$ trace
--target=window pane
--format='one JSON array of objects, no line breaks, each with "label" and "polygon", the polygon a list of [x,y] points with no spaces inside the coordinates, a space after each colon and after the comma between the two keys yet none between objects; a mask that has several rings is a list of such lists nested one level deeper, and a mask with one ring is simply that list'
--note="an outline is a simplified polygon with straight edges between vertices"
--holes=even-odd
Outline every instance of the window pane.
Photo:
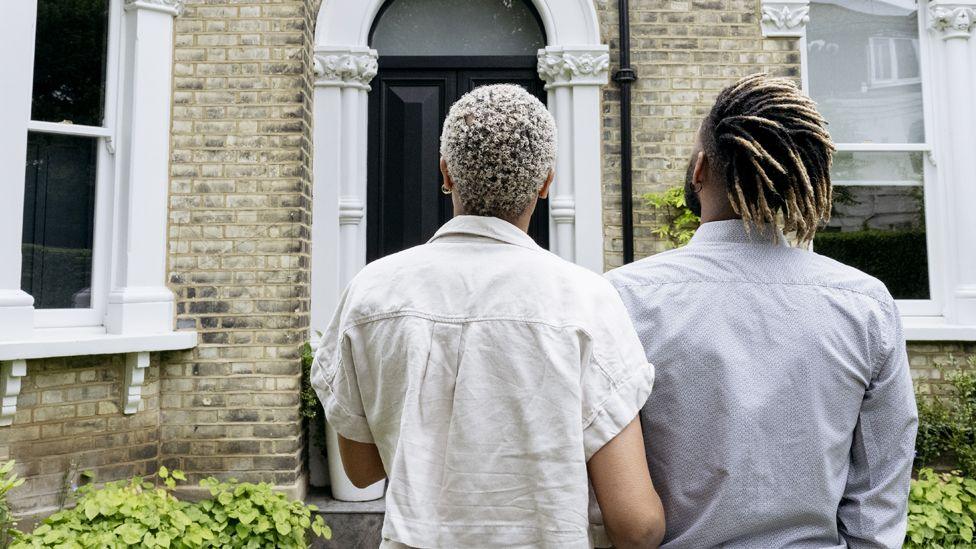
[{"label": "window pane", "polygon": [[34,297],[36,308],[90,308],[90,294],[96,177],[97,139],[30,132],[28,140],[23,236],[22,289]]},{"label": "window pane", "polygon": [[807,28],[810,94],[828,121],[833,139],[840,143],[921,143],[925,141],[918,52],[913,42],[918,40],[918,23],[915,3],[909,0],[821,0],[810,4],[810,21]]},{"label": "window pane", "polygon": [[926,236],[924,218],[924,200],[922,187],[896,186],[835,186],[833,215],[828,227],[819,233],[814,242],[814,249],[818,252],[859,269],[881,280],[896,299],[928,299],[930,295],[928,272]]},{"label": "window pane", "polygon": [[923,152],[852,152],[842,151],[834,154],[832,173],[832,178],[834,185],[866,184],[879,185],[922,185],[924,176]]},{"label": "window pane", "polygon": [[527,0],[468,0],[461,2],[457,0],[394,0],[376,22],[371,45],[382,55],[534,55],[545,43],[543,30]]},{"label": "window pane", "polygon": [[108,0],[38,0],[37,24],[34,61],[32,119],[37,121],[58,122],[69,121],[75,124],[101,126],[103,122],[107,51],[108,21]]}]

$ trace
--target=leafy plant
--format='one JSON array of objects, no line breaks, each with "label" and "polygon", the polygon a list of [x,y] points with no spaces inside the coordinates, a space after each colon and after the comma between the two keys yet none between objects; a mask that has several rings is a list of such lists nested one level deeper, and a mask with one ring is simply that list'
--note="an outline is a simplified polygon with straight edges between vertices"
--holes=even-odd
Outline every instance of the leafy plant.
[{"label": "leafy plant", "polygon": [[667,241],[672,248],[683,246],[689,242],[700,224],[700,218],[693,213],[687,206],[685,199],[683,187],[678,186],[659,193],[651,193],[644,195],[645,202],[651,208],[662,214],[665,222],[651,232]]},{"label": "leafy plant", "polygon": [[313,444],[308,448],[312,452],[315,448],[326,449],[324,411],[315,391],[311,384],[311,368],[314,358],[314,353],[310,344],[306,342],[301,348],[302,372],[302,380],[300,398],[300,413],[305,420]]},{"label": "leafy plant", "polygon": [[16,522],[10,511],[7,501],[7,493],[11,490],[23,484],[24,480],[19,478],[13,471],[15,461],[8,461],[0,465],[0,547],[7,547],[11,539],[16,537],[21,533],[16,528]]},{"label": "leafy plant", "polygon": [[936,465],[942,462],[953,462],[967,477],[976,478],[976,355],[967,359],[969,369],[960,369],[959,361],[951,355],[946,363],[936,365],[949,384],[946,394],[918,394],[919,428],[916,444],[916,465],[920,467]]},{"label": "leafy plant", "polygon": [[316,507],[289,500],[285,495],[273,491],[270,484],[239,483],[234,479],[224,482],[211,478],[200,481],[200,485],[208,489],[212,497],[195,503],[179,501],[171,492],[179,480],[186,480],[181,471],[170,471],[163,467],[156,473],[163,486],[144,481],[141,477],[110,483],[101,488],[88,485],[77,488],[77,506],[52,514],[30,533],[19,536],[10,549],[59,548],[81,549],[141,547],[182,549],[223,548],[298,548],[307,546],[305,535],[310,528],[316,536],[331,538],[331,532],[320,516],[310,517]]},{"label": "leafy plant", "polygon": [[918,478],[912,481],[909,504],[908,527],[904,548],[942,549],[972,547],[976,525],[976,480],[951,473],[938,474],[928,467],[919,471]]}]

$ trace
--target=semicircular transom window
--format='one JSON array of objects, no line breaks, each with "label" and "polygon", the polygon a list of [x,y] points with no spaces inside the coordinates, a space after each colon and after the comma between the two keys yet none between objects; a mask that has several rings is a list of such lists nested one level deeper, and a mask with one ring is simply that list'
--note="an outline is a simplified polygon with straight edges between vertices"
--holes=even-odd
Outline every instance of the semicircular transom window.
[{"label": "semicircular transom window", "polygon": [[373,29],[371,45],[380,55],[423,56],[535,56],[539,49],[545,47],[545,36],[538,17],[529,0],[391,0],[382,12]]}]

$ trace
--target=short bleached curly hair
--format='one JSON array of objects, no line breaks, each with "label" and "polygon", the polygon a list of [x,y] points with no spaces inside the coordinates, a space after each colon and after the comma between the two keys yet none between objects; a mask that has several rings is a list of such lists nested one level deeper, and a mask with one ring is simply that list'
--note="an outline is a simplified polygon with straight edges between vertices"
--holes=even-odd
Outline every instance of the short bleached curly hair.
[{"label": "short bleached curly hair", "polygon": [[497,217],[510,220],[516,218],[526,210],[545,182],[555,163],[557,144],[555,121],[542,102],[520,86],[509,84],[481,86],[465,95],[452,106],[443,127],[440,151],[466,214]]}]

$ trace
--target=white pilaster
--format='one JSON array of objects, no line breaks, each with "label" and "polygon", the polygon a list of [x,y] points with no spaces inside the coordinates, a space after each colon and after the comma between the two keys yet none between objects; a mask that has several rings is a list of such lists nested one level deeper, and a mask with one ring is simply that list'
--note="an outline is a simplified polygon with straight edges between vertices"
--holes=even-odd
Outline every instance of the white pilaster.
[{"label": "white pilaster", "polygon": [[0,35],[10,47],[6,55],[0,57],[0,69],[4,82],[0,87],[0,179],[0,188],[6,189],[0,202],[0,303],[0,341],[30,339],[33,327],[33,298],[21,289],[22,238],[24,197],[24,169],[26,158],[28,122],[30,118],[33,71],[34,41],[36,22],[36,1],[21,1],[5,4],[3,16],[0,20]]},{"label": "white pilaster", "polygon": [[973,152],[976,148],[976,107],[973,99],[976,87],[976,41],[972,38],[976,25],[976,0],[957,0],[953,1],[933,0],[928,5],[928,25],[933,36],[934,80],[934,89],[943,91],[945,100],[937,104],[938,128],[936,142],[940,169],[945,175],[943,179],[946,187],[946,224],[949,229],[948,260],[945,264],[950,291],[947,301],[946,316],[949,324],[976,325],[976,246],[973,241],[976,230],[976,217],[972,213],[972,207],[976,202],[976,165],[973,161]]},{"label": "white pilaster", "polygon": [[116,192],[116,224],[112,283],[105,320],[107,331],[112,334],[170,332],[173,328],[174,296],[166,286],[166,241],[170,122],[172,83],[173,20],[183,10],[183,0],[125,0],[125,52],[119,148],[120,166]]},{"label": "white pilaster", "polygon": [[311,324],[313,342],[317,339],[314,335],[327,327],[343,289],[366,263],[366,168],[367,114],[369,83],[377,72],[377,52],[365,47],[319,48],[315,50],[314,133],[313,181],[312,266]]},{"label": "white pilaster", "polygon": [[548,47],[539,51],[539,73],[549,92],[549,106],[556,120],[559,146],[554,184],[550,193],[550,231],[551,249],[561,257],[602,274],[604,266],[604,238],[602,212],[601,168],[602,164],[600,105],[601,87],[608,82],[609,56],[607,45],[593,45],[581,47],[566,46]]}]

